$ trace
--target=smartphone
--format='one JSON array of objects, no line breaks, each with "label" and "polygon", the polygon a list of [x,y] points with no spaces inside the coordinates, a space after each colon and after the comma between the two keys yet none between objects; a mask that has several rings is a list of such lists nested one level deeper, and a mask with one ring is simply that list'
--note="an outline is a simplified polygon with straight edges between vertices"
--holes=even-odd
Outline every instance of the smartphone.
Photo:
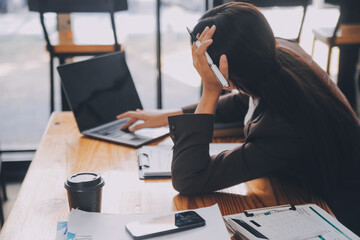
[{"label": "smartphone", "polygon": [[149,238],[173,233],[191,229],[199,227],[204,226],[206,222],[203,218],[194,211],[184,211],[186,212],[177,213],[160,217],[152,218],[147,220],[131,222],[125,225],[126,230],[134,240]]}]

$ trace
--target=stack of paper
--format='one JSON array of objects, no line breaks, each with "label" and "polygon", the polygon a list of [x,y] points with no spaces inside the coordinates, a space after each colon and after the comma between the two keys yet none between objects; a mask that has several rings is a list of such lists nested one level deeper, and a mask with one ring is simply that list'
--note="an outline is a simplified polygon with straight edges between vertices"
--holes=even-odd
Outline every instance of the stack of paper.
[{"label": "stack of paper", "polygon": [[[148,219],[159,216],[167,215],[170,213],[156,214],[143,214],[123,215],[99,213],[85,212],[74,208],[70,213],[67,225],[65,221],[58,224],[57,240],[120,240],[132,239],[125,229],[125,224],[129,223],[129,222]],[[193,210],[206,220],[206,226],[162,236],[161,237],[151,238],[154,239],[189,240],[196,239],[212,239],[216,240],[221,239],[230,239],[228,231],[227,231],[222,217],[217,204],[212,206]]]}]

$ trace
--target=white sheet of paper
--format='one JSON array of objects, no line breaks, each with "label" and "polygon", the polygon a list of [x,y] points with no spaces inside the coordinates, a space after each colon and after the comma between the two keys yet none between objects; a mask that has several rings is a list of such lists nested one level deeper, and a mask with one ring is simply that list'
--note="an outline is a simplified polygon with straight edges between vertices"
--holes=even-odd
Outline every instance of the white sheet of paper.
[{"label": "white sheet of paper", "polygon": [[212,155],[216,155],[226,150],[230,150],[242,145],[242,143],[213,143],[209,144],[209,152],[210,156]]},{"label": "white sheet of paper", "polygon": [[[144,146],[136,151],[138,155],[141,156],[142,161],[141,165],[147,165],[150,167],[143,168],[142,173],[144,177],[157,176],[171,176],[171,165],[173,152],[172,149],[173,145],[165,144],[154,146]],[[243,145],[239,143],[210,143],[209,146],[209,154],[214,155],[218,154],[223,151],[233,149],[236,147]],[[145,159],[141,154],[146,155]]]},{"label": "white sheet of paper", "polygon": [[[170,214],[169,213],[155,214],[144,214],[124,215],[100,213],[93,213],[85,212],[80,210],[72,209],[68,221],[68,231],[77,235],[91,235],[93,240],[127,240],[125,239],[131,240],[131,238],[125,229],[125,224],[129,222]],[[206,239],[213,240],[224,239],[230,239],[229,235],[217,204],[210,207],[195,209],[198,214],[206,220],[206,225],[202,227],[154,238],[158,240],[163,239],[179,240]]]}]

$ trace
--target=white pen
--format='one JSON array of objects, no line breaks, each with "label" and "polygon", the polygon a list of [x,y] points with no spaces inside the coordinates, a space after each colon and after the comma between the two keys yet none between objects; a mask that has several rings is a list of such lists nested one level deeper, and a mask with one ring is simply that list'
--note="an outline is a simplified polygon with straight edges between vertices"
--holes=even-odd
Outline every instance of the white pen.
[{"label": "white pen", "polygon": [[[208,63],[222,87],[229,87],[229,83],[228,82],[222,74],[218,68],[213,62],[213,61],[207,52],[205,50],[205,55]],[[186,27],[192,39],[195,43],[197,47],[200,47],[201,43],[194,35],[190,30],[188,27]]]}]

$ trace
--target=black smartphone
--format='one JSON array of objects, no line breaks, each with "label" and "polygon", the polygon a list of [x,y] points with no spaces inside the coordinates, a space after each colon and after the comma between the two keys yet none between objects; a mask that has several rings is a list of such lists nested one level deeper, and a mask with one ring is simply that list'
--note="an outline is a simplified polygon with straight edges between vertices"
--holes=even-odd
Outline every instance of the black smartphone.
[{"label": "black smartphone", "polygon": [[125,225],[126,230],[134,240],[149,238],[177,232],[204,226],[206,222],[203,218],[194,211],[184,211],[186,212],[177,213],[160,217],[153,218],[141,221],[131,222]]}]

